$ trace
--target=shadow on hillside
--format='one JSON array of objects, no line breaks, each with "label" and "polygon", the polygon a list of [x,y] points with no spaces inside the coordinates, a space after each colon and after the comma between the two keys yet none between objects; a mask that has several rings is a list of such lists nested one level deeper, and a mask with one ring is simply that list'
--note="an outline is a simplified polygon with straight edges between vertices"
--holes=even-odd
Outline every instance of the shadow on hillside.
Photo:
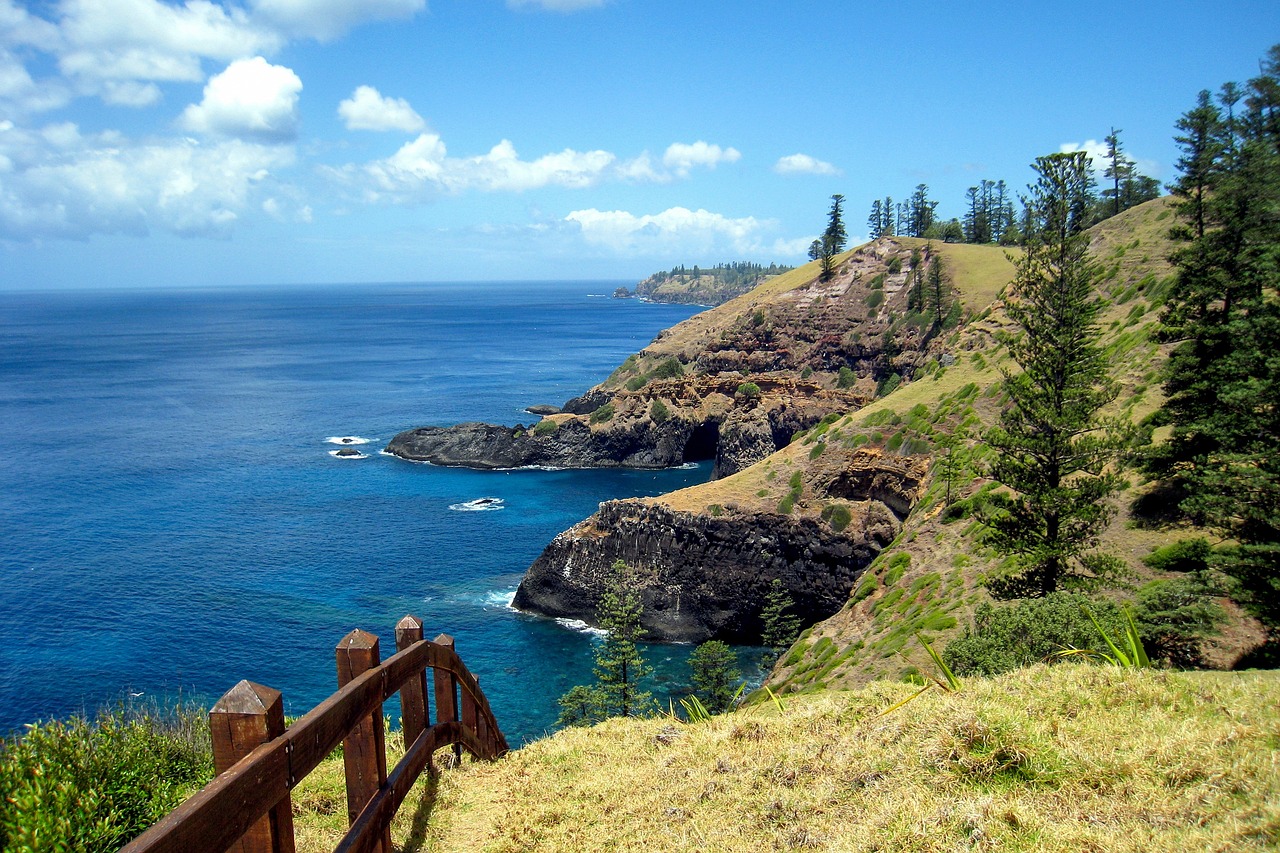
[{"label": "shadow on hillside", "polygon": [[412,817],[409,833],[403,846],[396,848],[404,853],[416,853],[426,849],[426,838],[428,823],[436,805],[439,775],[439,770],[433,766],[426,771],[426,782]]}]

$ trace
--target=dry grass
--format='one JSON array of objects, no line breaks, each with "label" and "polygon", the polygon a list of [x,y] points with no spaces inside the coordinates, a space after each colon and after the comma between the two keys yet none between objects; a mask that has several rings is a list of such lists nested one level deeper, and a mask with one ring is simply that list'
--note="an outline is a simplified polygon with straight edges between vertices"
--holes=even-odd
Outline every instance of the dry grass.
[{"label": "dry grass", "polygon": [[768,703],[691,726],[665,720],[611,721],[591,729],[563,731],[492,764],[472,764],[440,774],[436,805],[422,841],[403,848],[450,851],[607,850],[765,850],[800,848],[848,851],[1034,850],[1039,851],[1263,850],[1280,845],[1279,676],[1272,672],[1247,674],[1138,672],[1082,665],[1033,668],[991,680],[971,679],[957,695],[932,692],[883,717],[877,715],[910,693],[910,686],[879,683],[859,691],[787,698],[784,714]]}]

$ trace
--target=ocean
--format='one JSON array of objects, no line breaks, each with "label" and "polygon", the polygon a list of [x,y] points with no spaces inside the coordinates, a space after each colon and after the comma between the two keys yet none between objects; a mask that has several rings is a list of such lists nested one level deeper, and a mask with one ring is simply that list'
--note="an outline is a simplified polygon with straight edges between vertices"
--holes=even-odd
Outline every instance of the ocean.
[{"label": "ocean", "polygon": [[[0,294],[0,420],[7,443],[0,464],[0,735],[32,722],[134,701],[210,703],[243,677],[283,691],[287,714],[300,715],[335,690],[334,647],[354,627],[379,635],[384,659],[394,651],[394,623],[407,612],[423,617],[428,636],[449,632],[468,667],[478,676],[512,745],[540,736],[553,727],[559,695],[590,678],[593,635],[585,630],[512,611],[508,605],[522,574],[552,538],[613,498],[658,494],[708,479],[710,463],[666,471],[566,470],[473,471],[410,463],[379,453],[394,433],[410,427],[476,421],[532,424],[525,405],[562,402],[604,379],[626,356],[699,309],[608,298],[619,282],[374,285],[187,291]],[[658,669],[653,688],[663,698],[687,684],[688,646],[652,645],[645,652]],[[360,450],[360,459],[333,456],[343,446]]]}]

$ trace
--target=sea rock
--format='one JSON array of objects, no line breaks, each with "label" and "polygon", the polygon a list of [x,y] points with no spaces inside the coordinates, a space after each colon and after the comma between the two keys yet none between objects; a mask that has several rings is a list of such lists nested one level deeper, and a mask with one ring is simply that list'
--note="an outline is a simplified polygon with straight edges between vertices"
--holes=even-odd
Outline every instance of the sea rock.
[{"label": "sea rock", "polygon": [[632,499],[604,502],[594,516],[557,536],[528,570],[515,596],[514,606],[525,611],[594,623],[597,603],[616,560],[623,560],[637,573],[643,609],[641,621],[650,639],[695,643],[714,638],[741,644],[759,643],[762,627],[760,611],[773,579],[779,578],[794,601],[794,611],[807,625],[838,612],[868,564],[897,534],[901,523],[892,511],[875,500],[856,505],[854,521],[840,534],[816,518],[758,514],[716,516],[676,511],[662,505]]},{"label": "sea rock", "polygon": [[445,466],[495,469],[539,466],[561,468],[663,468],[681,464],[691,429],[681,422],[673,421],[658,427],[647,421],[639,421],[622,428],[593,430],[584,420],[571,418],[560,422],[555,430],[545,434],[519,426],[508,427],[477,423],[467,423],[449,427],[423,427],[403,432],[395,436],[387,446],[387,452],[405,459]]},{"label": "sea rock", "polygon": [[552,405],[542,404],[527,406],[524,411],[528,413],[543,416],[558,414],[562,411],[560,408]]}]

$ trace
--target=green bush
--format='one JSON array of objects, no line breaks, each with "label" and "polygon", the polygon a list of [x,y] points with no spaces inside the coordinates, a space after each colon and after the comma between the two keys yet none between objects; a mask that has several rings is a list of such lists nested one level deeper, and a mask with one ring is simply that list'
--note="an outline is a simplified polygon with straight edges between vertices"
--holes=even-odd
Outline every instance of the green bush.
[{"label": "green bush", "polygon": [[651,420],[656,424],[661,424],[666,422],[670,416],[668,407],[660,400],[655,398],[651,403],[649,413]]},{"label": "green bush", "polygon": [[900,551],[892,556],[887,562],[884,581],[886,586],[891,586],[895,584],[900,580],[906,569],[910,565],[911,557],[910,553],[905,551]]},{"label": "green bush", "polygon": [[1178,541],[1156,549],[1142,560],[1146,565],[1158,571],[1179,572],[1194,572],[1203,571],[1208,568],[1208,560],[1213,549],[1208,541],[1200,536]]},{"label": "green bush", "polygon": [[36,853],[40,851],[115,851],[160,818],[213,776],[208,727],[203,711],[182,707],[171,714],[117,710],[100,714],[92,723],[82,718],[32,725],[24,735],[0,745],[0,848],[9,853]]},{"label": "green bush", "polygon": [[663,379],[676,378],[684,375],[684,368],[680,361],[674,357],[670,357],[659,364],[650,374],[650,379]]},{"label": "green bush", "polygon": [[532,431],[537,436],[544,437],[553,434],[558,430],[559,426],[558,422],[549,419],[545,419],[538,422],[535,426]]},{"label": "green bush", "polygon": [[649,377],[645,375],[639,375],[628,380],[625,384],[626,389],[633,392],[641,389],[648,383]]},{"label": "green bush", "polygon": [[807,365],[800,371],[800,379],[805,380],[809,379],[813,373],[813,368]]},{"label": "green bush", "polygon": [[852,519],[852,515],[850,510],[845,504],[832,504],[823,509],[821,517],[829,523],[835,532],[841,532],[848,526]]},{"label": "green bush", "polygon": [[886,396],[898,388],[903,378],[899,374],[895,372],[880,382],[877,391],[877,396]]},{"label": "green bush", "polygon": [[[958,674],[997,674],[1039,661],[1064,648],[1105,649],[1107,644],[1083,609],[1087,606],[1110,637],[1117,638],[1125,635],[1125,621],[1118,604],[1107,600],[1092,601],[1078,594],[1059,592],[1037,599],[1026,599],[1000,607],[982,603],[975,613],[973,626],[961,637],[947,646],[943,657]],[[1214,633],[1226,618],[1222,609],[1206,596],[1194,579],[1185,577],[1149,582],[1140,588],[1132,612],[1139,634],[1149,656],[1177,667],[1200,666],[1199,640]]]},{"label": "green bush", "polygon": [[1217,632],[1220,625],[1226,621],[1226,612],[1212,599],[1207,597],[1201,584],[1190,576],[1148,582],[1138,589],[1135,621],[1149,656],[1165,660],[1176,667],[1189,668],[1204,665],[1200,649],[1200,640]]},{"label": "green bush", "polygon": [[842,389],[846,389],[853,386],[856,381],[856,375],[849,367],[844,366],[839,369],[837,377],[837,388]]},{"label": "green bush", "polygon": [[744,382],[739,385],[737,389],[737,393],[747,399],[753,400],[760,397],[761,391],[758,385],[753,382]]},{"label": "green bush", "polygon": [[590,422],[594,424],[609,422],[614,416],[615,412],[614,404],[611,402],[603,405],[596,409],[590,416]]},{"label": "green bush", "polygon": [[868,295],[865,300],[867,308],[871,310],[877,309],[884,302],[884,295],[882,290],[873,290]]},{"label": "green bush", "polygon": [[1084,611],[1082,605],[1087,606],[1110,637],[1119,637],[1124,635],[1124,620],[1118,607],[1110,601],[1092,602],[1080,594],[1057,592],[1039,599],[1026,599],[999,607],[983,602],[975,611],[973,625],[966,630],[963,636],[950,642],[943,652],[944,661],[958,675],[996,675],[1038,662],[1065,648],[1093,649],[1106,648],[1105,641]]}]

